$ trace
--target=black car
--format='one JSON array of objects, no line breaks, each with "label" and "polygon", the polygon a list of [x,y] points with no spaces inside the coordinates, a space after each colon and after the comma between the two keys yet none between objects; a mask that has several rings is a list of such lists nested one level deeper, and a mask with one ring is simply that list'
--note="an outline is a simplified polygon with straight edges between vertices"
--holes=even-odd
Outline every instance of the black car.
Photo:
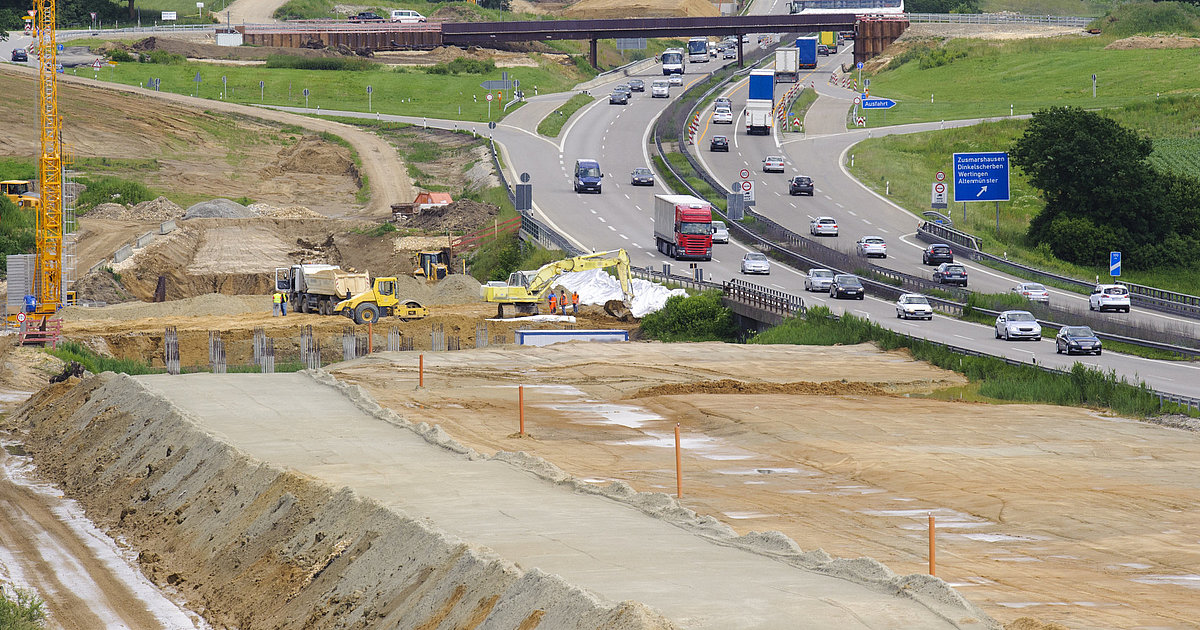
[{"label": "black car", "polygon": [[385,21],[383,17],[373,12],[365,11],[357,14],[349,16],[348,20],[358,22],[380,22]]},{"label": "black car", "polygon": [[793,177],[789,180],[789,195],[801,195],[806,194],[810,196],[814,196],[814,187],[812,179],[807,176],[798,175]]},{"label": "black car", "polygon": [[710,144],[710,151],[716,152],[717,151],[729,152],[729,142],[726,136],[717,135],[712,137]]},{"label": "black car", "polygon": [[968,282],[966,269],[961,264],[949,263],[941,263],[933,273],[932,279],[940,284],[958,284],[965,288]]},{"label": "black car", "polygon": [[943,263],[954,263],[953,252],[950,246],[945,244],[932,244],[923,251],[922,260],[924,265],[933,265]]},{"label": "black car", "polygon": [[830,53],[829,49],[825,44],[820,44],[817,48],[818,55],[823,56],[828,56]]},{"label": "black car", "polygon": [[654,175],[652,170],[648,168],[641,167],[633,170],[631,174],[631,185],[643,185],[654,186]]},{"label": "black car", "polygon": [[27,62],[28,58],[27,51],[23,48],[13,48],[11,55],[11,60],[14,62]]},{"label": "black car", "polygon": [[618,90],[617,90],[610,93],[609,104],[620,104],[624,105],[628,104],[628,93]]},{"label": "black car", "polygon": [[629,88],[633,91],[640,92],[645,92],[645,82],[641,79],[631,79],[628,83]]},{"label": "black car", "polygon": [[864,300],[865,295],[865,290],[860,280],[857,276],[849,274],[837,274],[830,285],[830,298],[843,298]]},{"label": "black car", "polygon": [[1099,357],[1102,353],[1102,343],[1088,326],[1064,326],[1059,331],[1056,337],[1056,352],[1069,355],[1077,353],[1093,353]]}]

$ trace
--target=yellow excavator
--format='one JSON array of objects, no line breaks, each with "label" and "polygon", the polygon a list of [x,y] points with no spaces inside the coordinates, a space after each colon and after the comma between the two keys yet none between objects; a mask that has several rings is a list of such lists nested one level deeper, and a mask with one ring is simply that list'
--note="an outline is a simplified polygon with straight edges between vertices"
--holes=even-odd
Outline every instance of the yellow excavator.
[{"label": "yellow excavator", "polygon": [[492,281],[481,286],[481,295],[484,301],[498,304],[497,317],[503,318],[518,315],[533,315],[538,313],[539,305],[545,303],[547,295],[554,285],[554,280],[564,273],[611,267],[615,267],[622,290],[624,300],[610,300],[604,306],[606,313],[623,320],[630,316],[633,297],[628,253],[623,249],[568,258],[549,263],[534,271],[518,271],[511,274],[507,282]]}]

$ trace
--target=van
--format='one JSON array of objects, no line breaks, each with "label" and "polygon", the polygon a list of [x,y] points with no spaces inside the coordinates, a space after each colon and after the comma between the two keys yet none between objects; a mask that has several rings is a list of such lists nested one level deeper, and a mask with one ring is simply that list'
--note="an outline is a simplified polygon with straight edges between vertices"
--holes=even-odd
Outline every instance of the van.
[{"label": "van", "polygon": [[603,176],[599,165],[597,161],[593,159],[577,159],[575,164],[574,177],[574,189],[576,193],[593,190],[598,194],[601,193],[601,180]]},{"label": "van", "polygon": [[423,23],[427,21],[426,17],[413,10],[396,9],[391,11],[390,18],[392,22],[407,23]]}]

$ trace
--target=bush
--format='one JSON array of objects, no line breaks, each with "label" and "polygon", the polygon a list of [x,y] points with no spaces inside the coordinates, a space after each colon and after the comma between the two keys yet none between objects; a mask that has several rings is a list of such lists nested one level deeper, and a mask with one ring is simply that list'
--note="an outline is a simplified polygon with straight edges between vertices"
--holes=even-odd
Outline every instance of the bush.
[{"label": "bush", "polygon": [[107,55],[110,60],[114,62],[130,62],[134,61],[134,57],[124,50],[119,49],[115,49],[108,52]]},{"label": "bush", "polygon": [[36,217],[33,212],[17,208],[7,197],[0,197],[0,272],[6,273],[7,255],[31,253],[35,250],[35,227]]},{"label": "bush", "polygon": [[170,53],[164,50],[155,50],[140,54],[138,60],[142,63],[147,63],[167,65],[178,65],[186,62],[186,58],[182,55]]},{"label": "bush", "polygon": [[351,71],[368,71],[376,69],[378,65],[364,58],[356,57],[304,57],[288,55],[269,55],[266,65],[269,68],[286,68],[310,70]]},{"label": "bush", "polygon": [[442,63],[431,66],[425,68],[424,71],[429,74],[443,75],[474,74],[482,75],[491,73],[496,71],[496,67],[494,62],[490,60],[479,60],[463,57],[458,57],[448,63]]},{"label": "bush", "polygon": [[113,177],[103,177],[96,180],[81,178],[81,182],[86,185],[86,189],[75,202],[80,209],[90,209],[102,203],[112,203],[135,204],[154,199],[154,195],[142,184]]},{"label": "bush", "polygon": [[641,322],[641,332],[647,337],[664,341],[732,341],[736,339],[737,331],[731,310],[723,306],[720,291],[713,290],[690,296],[671,296],[662,309],[643,318]]},{"label": "bush", "polygon": [[1200,8],[1193,3],[1183,2],[1133,2],[1120,5],[1107,16],[1099,20],[1101,26],[1106,32],[1123,37],[1138,34],[1159,34],[1163,33],[1195,35],[1200,34]]},{"label": "bush", "polygon": [[22,589],[10,589],[6,587],[0,589],[0,628],[7,630],[37,630],[45,627],[46,614],[44,603],[32,592]]},{"label": "bush", "polygon": [[60,344],[57,349],[48,350],[49,353],[65,361],[76,361],[90,372],[97,374],[107,371],[136,375],[154,373],[158,371],[143,362],[130,359],[122,359],[100,356],[77,342],[67,341]]}]

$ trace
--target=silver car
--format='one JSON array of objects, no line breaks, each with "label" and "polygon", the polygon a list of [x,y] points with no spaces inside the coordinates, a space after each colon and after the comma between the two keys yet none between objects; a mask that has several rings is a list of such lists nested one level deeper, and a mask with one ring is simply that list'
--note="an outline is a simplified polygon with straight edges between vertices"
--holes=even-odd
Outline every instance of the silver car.
[{"label": "silver car", "polygon": [[886,248],[886,244],[883,238],[878,236],[865,236],[856,241],[856,249],[857,255],[867,257],[876,257],[887,258]]},{"label": "silver car", "polygon": [[712,243],[728,243],[730,236],[726,225],[723,221],[717,220],[712,220]]},{"label": "silver car", "polygon": [[838,223],[831,217],[824,216],[815,218],[810,221],[810,234],[815,236],[820,235],[838,236]]},{"label": "silver car", "polygon": [[933,316],[933,310],[926,297],[918,294],[902,294],[895,303],[897,318],[906,319],[924,319],[931,320]]},{"label": "silver car", "polygon": [[820,268],[809,269],[805,282],[805,289],[810,292],[819,291],[823,292],[828,291],[835,275],[832,270]]},{"label": "silver car", "polygon": [[741,265],[741,272],[744,274],[760,274],[769,275],[770,271],[770,264],[765,254],[756,252],[751,252],[744,255]]},{"label": "silver car", "polygon": [[1011,289],[1011,291],[1024,297],[1032,301],[1042,303],[1048,305],[1050,300],[1049,292],[1042,284],[1036,283],[1021,283]]},{"label": "silver car", "polygon": [[995,334],[997,339],[1002,338],[1006,340],[1021,339],[1031,339],[1038,342],[1041,338],[1042,332],[1041,327],[1034,316],[1028,311],[1011,310],[1000,313],[995,322]]}]

